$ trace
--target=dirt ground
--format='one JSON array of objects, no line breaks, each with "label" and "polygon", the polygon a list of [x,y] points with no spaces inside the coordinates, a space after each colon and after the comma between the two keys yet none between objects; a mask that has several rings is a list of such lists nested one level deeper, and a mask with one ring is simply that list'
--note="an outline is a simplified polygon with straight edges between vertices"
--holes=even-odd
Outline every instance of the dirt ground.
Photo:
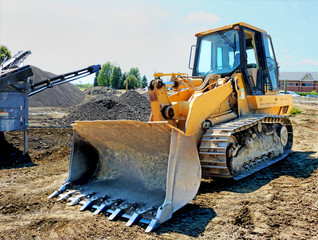
[{"label": "dirt ground", "polygon": [[[64,182],[68,175],[68,168],[72,136],[72,128],[49,128],[43,124],[41,128],[31,128],[29,134],[29,157],[19,162],[18,158],[21,153],[17,151],[12,158],[15,163],[0,165],[0,239],[195,239],[318,239],[318,105],[297,105],[303,112],[291,118],[294,130],[294,143],[292,153],[285,159],[251,176],[236,182],[227,181],[203,180],[196,198],[180,210],[176,212],[171,220],[165,223],[157,230],[149,234],[144,233],[145,226],[137,225],[126,227],[124,221],[110,221],[102,214],[95,216],[89,211],[80,212],[78,206],[70,207],[63,202],[58,202],[54,199],[46,198]],[[22,132],[7,132],[4,136],[11,146],[22,150],[23,136]],[[36,126],[37,119],[31,114],[31,125]]]}]

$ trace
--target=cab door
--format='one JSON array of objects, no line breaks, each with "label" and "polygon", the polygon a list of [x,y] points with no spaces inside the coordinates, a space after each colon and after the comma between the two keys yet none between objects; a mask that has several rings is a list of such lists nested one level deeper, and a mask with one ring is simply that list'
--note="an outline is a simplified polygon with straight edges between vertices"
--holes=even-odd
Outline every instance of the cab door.
[{"label": "cab door", "polygon": [[277,91],[279,87],[278,82],[278,67],[271,39],[269,35],[265,34],[263,36],[263,42],[265,57],[266,74],[267,75],[265,81],[265,90],[266,92],[271,91]]}]

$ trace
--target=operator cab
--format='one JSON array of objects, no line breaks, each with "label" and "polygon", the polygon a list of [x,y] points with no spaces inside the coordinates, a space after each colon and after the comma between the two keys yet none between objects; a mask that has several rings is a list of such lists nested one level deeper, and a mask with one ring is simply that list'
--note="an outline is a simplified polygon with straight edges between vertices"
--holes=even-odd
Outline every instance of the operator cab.
[{"label": "operator cab", "polygon": [[196,34],[197,40],[196,51],[193,70],[193,76],[206,76],[210,74],[217,74],[223,77],[230,76],[236,72],[241,72],[243,76],[249,95],[259,95],[270,94],[272,91],[276,93],[279,89],[278,80],[278,65],[275,56],[270,36],[265,31],[245,23],[237,23],[232,25]]}]

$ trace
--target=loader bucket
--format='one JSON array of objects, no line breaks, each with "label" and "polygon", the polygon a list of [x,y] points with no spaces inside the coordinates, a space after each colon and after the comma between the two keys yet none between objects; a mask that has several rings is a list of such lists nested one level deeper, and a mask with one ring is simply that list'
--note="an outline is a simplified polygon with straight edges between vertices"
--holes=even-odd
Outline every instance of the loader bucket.
[{"label": "loader bucket", "polygon": [[148,224],[146,231],[151,231],[160,224],[171,218],[172,214],[194,198],[198,190],[201,179],[201,170],[197,148],[194,137],[185,135],[178,129],[165,122],[113,121],[87,121],[83,122],[77,122],[73,125],[74,131],[69,174],[67,181],[59,190],[53,193],[50,197],[58,196],[62,199],[70,199],[69,205],[82,204],[81,210],[88,209],[95,209],[95,214],[101,212],[110,213],[109,219],[112,220],[116,217],[122,217],[128,219],[127,226],[131,225],[137,221]]}]

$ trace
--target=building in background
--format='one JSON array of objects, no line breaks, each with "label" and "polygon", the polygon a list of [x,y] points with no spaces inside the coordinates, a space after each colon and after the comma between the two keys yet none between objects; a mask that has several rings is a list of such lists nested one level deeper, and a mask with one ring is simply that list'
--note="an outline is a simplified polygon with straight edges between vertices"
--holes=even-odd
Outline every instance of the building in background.
[{"label": "building in background", "polygon": [[314,90],[318,91],[318,72],[281,72],[279,77],[280,81],[280,89],[284,89],[284,83],[286,79],[287,81],[287,89],[288,91],[301,92],[310,92]]}]

